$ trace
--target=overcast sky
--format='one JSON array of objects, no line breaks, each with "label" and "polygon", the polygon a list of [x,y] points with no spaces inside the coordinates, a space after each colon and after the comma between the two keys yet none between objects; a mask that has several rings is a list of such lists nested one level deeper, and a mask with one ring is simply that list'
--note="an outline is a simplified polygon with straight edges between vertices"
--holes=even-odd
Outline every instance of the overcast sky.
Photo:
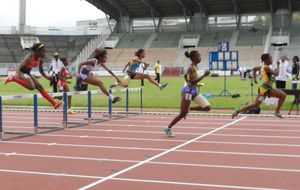
[{"label": "overcast sky", "polygon": [[[81,20],[93,20],[105,17],[104,13],[89,3],[84,0],[27,0],[27,5],[26,24],[28,25],[42,27],[52,26],[65,27],[71,27],[76,26],[76,21]],[[17,26],[18,24],[19,4],[19,0],[1,0],[0,13],[0,26]]]}]

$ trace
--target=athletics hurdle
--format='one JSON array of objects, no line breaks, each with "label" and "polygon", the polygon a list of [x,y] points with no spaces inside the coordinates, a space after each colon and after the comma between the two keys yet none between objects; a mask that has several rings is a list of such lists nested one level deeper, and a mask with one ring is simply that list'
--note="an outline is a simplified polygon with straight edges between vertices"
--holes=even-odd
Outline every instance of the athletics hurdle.
[{"label": "athletics hurdle", "polygon": [[[62,112],[62,121],[54,126],[43,126],[39,120],[40,116],[39,108],[38,103],[38,98],[43,97],[39,94],[28,94],[24,95],[4,96],[0,96],[0,140],[8,140],[12,138],[4,139],[4,134],[9,134],[18,135],[16,138],[42,133],[65,129],[66,128],[78,127],[115,119],[127,117],[131,115],[142,113],[143,104],[142,93],[142,88],[138,88],[116,89],[111,91],[111,93],[118,93],[125,92],[126,95],[125,112],[113,112],[113,108],[111,100],[109,101],[108,110],[108,117],[104,118],[100,118],[92,117],[92,94],[102,94],[101,90],[89,91],[81,91],[57,93],[48,93],[52,97],[63,97],[64,106],[63,107],[63,111],[46,111],[52,113],[58,113]],[[12,100],[25,99],[29,99],[33,97],[33,127],[34,127],[33,131],[12,131],[4,130],[3,121],[3,100]],[[86,113],[88,117],[83,119],[88,121],[86,122],[72,122],[69,118],[67,111],[68,107],[68,96],[72,96],[76,95],[87,95],[88,108]],[[129,112],[129,92],[140,92],[140,112]],[[42,131],[38,129],[47,129]],[[47,122],[47,124],[51,124],[51,122]]]},{"label": "athletics hurdle", "polygon": [[[142,99],[143,93],[143,89],[142,87],[139,87],[135,88],[130,88],[109,90],[109,91],[111,94],[125,92],[125,111],[123,112],[117,111],[113,111],[112,101],[110,99],[109,102],[108,111],[108,115],[103,115],[110,118],[109,119],[109,120],[125,118],[129,116],[130,115],[134,115],[141,114],[143,111],[143,97]],[[139,92],[140,105],[139,106],[140,111],[132,112],[130,112],[129,108],[130,92]]]}]

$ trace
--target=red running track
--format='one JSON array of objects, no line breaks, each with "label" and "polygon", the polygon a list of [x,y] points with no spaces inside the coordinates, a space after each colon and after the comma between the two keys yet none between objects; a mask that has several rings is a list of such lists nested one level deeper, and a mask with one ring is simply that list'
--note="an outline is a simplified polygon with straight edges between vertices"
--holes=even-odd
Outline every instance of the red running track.
[{"label": "red running track", "polygon": [[[299,189],[300,185],[300,118],[291,118],[281,120],[271,117],[243,117],[233,120],[228,117],[196,116],[190,117],[173,127],[177,137],[169,138],[164,135],[162,130],[174,116],[170,115],[138,115],[127,118],[62,130],[0,142],[0,169],[1,189],[66,189],[137,190],[169,189],[173,190],[226,189]],[[4,112],[4,129],[16,131],[33,131],[32,112]],[[49,113],[40,113],[39,121],[41,125],[54,126],[61,126],[61,113]],[[69,118],[74,122],[85,122],[85,114],[77,114]]]}]

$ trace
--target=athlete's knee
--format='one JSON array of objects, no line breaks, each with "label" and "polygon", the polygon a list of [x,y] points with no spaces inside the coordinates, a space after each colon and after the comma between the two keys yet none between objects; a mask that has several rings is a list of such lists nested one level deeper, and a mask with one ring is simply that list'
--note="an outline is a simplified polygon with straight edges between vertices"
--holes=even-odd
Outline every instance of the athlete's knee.
[{"label": "athlete's knee", "polygon": [[144,74],[144,78],[150,79],[151,78],[149,74]]},{"label": "athlete's knee", "polygon": [[99,87],[103,87],[104,85],[104,83],[102,81],[98,81],[97,84]]},{"label": "athlete's knee", "polygon": [[35,87],[33,86],[31,87],[33,90],[36,89],[40,91],[44,90],[42,86],[43,85],[37,84],[36,83]]},{"label": "athlete's knee", "polygon": [[284,98],[284,100],[287,96],[288,95],[284,92],[282,92],[282,98]]},{"label": "athlete's knee", "polygon": [[183,111],[181,112],[180,112],[179,116],[182,118],[186,117],[188,113],[188,111]]}]

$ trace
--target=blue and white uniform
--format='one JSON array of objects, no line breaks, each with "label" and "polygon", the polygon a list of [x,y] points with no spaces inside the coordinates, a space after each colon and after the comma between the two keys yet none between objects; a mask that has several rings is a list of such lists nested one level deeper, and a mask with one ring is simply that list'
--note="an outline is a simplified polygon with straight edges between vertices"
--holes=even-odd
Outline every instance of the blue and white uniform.
[{"label": "blue and white uniform", "polygon": [[197,83],[196,85],[191,84],[190,79],[190,78],[194,78],[194,79],[199,77],[198,74],[198,69],[197,67],[193,65],[192,67],[194,71],[194,75],[192,76],[186,75],[186,79],[187,85],[184,87],[183,88],[181,92],[185,97],[186,100],[192,100],[196,103],[201,107],[204,108],[210,106],[209,102],[207,100],[203,95],[198,93]]},{"label": "blue and white uniform", "polygon": [[85,80],[88,76],[89,74],[90,76],[90,72],[95,70],[98,64],[98,60],[94,58],[88,60],[89,62],[93,62],[93,64],[91,65],[83,65],[80,70],[79,75],[82,80]]}]

